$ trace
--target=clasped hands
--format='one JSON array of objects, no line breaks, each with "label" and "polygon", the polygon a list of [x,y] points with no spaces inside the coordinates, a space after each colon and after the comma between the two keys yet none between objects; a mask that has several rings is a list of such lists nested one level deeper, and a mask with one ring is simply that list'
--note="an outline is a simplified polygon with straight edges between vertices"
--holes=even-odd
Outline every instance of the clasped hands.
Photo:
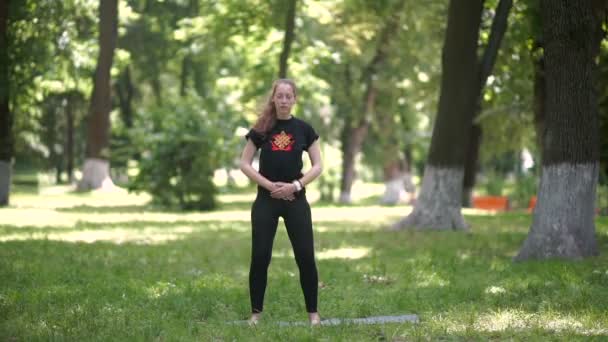
[{"label": "clasped hands", "polygon": [[291,201],[295,199],[296,186],[292,183],[278,182],[273,182],[270,194],[272,198],[281,199]]}]

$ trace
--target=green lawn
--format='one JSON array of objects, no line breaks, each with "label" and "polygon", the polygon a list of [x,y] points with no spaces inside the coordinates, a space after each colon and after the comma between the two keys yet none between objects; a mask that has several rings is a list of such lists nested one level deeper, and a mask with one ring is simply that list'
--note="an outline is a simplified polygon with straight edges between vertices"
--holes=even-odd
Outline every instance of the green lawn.
[{"label": "green lawn", "polygon": [[263,340],[388,341],[433,340],[608,340],[608,219],[597,219],[598,237],[603,255],[578,262],[553,261],[516,263],[511,261],[527,233],[532,217],[523,213],[492,215],[467,210],[466,218],[472,228],[469,234],[458,232],[388,232],[381,228],[411,210],[406,206],[382,207],[363,201],[365,205],[335,207],[312,205],[320,282],[319,310],[324,318],[353,318],[382,315],[419,314],[420,323],[355,326],[351,325],[313,328],[276,326],[277,321],[304,321],[306,316],[296,268],[285,229],[281,223],[270,268],[263,323],[256,328],[232,325],[225,322],[246,319],[250,310],[247,284],[250,246],[249,207],[252,193],[224,194],[220,210],[209,213],[164,212],[146,205],[147,197],[122,194],[64,194],[51,188],[40,195],[30,191],[12,197],[12,207],[0,210],[0,341],[62,340],[199,340]]}]

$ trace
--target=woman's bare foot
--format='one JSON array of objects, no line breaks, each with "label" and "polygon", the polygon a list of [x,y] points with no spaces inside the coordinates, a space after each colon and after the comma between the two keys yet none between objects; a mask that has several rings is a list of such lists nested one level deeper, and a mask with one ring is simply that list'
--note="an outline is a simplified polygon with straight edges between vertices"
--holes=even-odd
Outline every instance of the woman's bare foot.
[{"label": "woman's bare foot", "polygon": [[311,326],[317,326],[321,324],[321,318],[317,311],[313,313],[309,313],[309,319]]},{"label": "woman's bare foot", "polygon": [[252,313],[252,314],[249,320],[247,321],[250,326],[254,326],[258,324],[258,323],[261,318],[261,313]]}]

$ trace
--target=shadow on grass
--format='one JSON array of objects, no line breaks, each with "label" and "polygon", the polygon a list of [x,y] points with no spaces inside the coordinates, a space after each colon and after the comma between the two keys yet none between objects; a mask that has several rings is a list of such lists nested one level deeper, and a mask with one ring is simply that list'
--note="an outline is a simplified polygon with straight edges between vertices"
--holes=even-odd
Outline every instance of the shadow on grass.
[{"label": "shadow on grass", "polygon": [[171,213],[181,213],[181,211],[174,210],[174,211],[169,210],[155,206],[151,205],[101,205],[97,206],[85,205],[80,205],[67,208],[58,208],[55,210],[59,212],[82,213],[141,213],[148,212]]},{"label": "shadow on grass", "polygon": [[247,201],[240,201],[238,202],[219,202],[216,208],[213,210],[201,211],[203,210],[183,210],[176,208],[172,208],[164,207],[152,204],[151,203],[142,205],[98,205],[94,206],[88,205],[80,205],[67,208],[58,208],[57,211],[61,212],[84,213],[143,213],[145,212],[182,214],[195,213],[207,213],[215,211],[232,210],[247,210],[251,209],[251,202]]}]

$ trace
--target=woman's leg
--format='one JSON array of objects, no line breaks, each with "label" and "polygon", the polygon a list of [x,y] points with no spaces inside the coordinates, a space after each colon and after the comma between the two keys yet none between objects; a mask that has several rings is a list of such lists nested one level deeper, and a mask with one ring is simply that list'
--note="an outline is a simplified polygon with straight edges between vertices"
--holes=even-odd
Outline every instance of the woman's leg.
[{"label": "woman's leg", "polygon": [[264,296],[267,282],[267,271],[271,260],[273,241],[276,233],[278,221],[278,215],[275,200],[258,195],[252,206],[251,218],[252,226],[252,236],[251,261],[249,277],[249,284],[252,313],[261,313],[263,309]]},{"label": "woman's leg", "polygon": [[284,219],[288,234],[290,240],[293,248],[296,261],[299,269],[301,286],[303,291],[307,310],[310,313],[317,313],[318,277],[314,254],[314,246],[311,213],[310,207],[305,196],[303,196],[287,204],[287,209],[284,215]]}]

